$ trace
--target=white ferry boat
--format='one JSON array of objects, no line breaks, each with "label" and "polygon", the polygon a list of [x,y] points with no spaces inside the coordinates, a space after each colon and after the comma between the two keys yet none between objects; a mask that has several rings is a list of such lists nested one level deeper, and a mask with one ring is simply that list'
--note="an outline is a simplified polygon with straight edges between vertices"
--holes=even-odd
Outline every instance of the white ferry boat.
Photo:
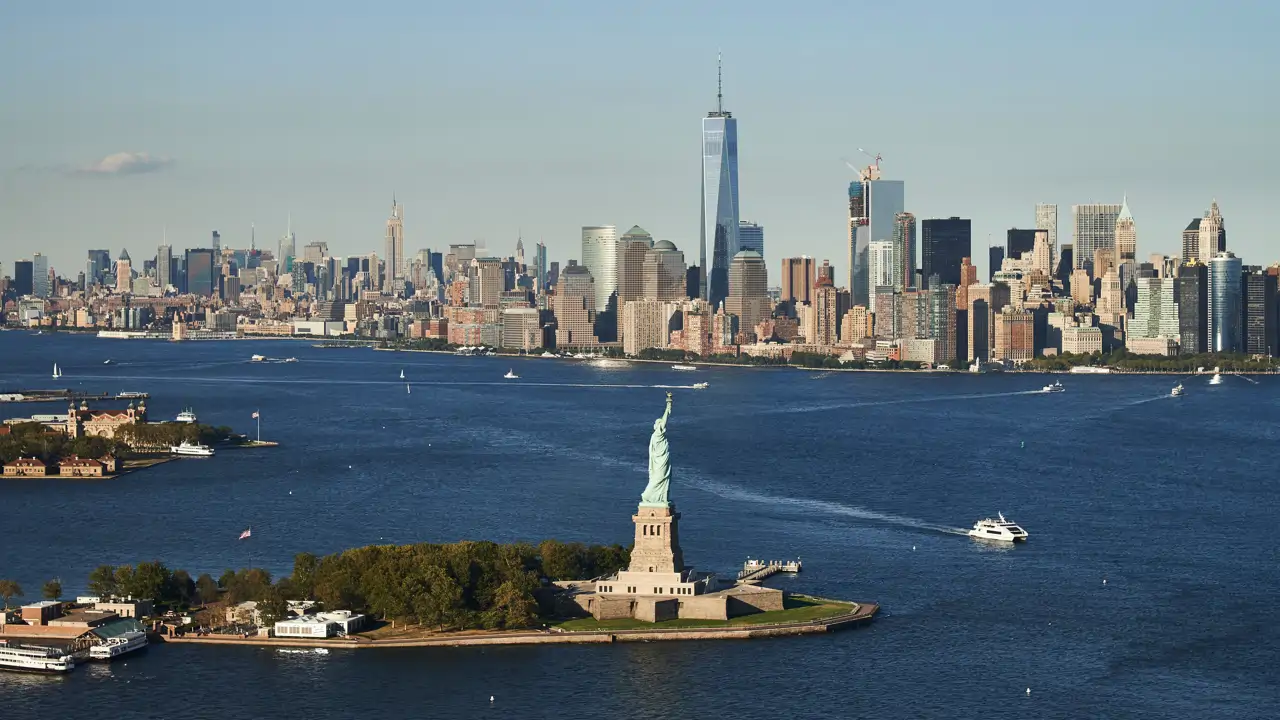
[{"label": "white ferry boat", "polygon": [[671,369],[681,371],[696,371],[698,367],[691,365],[677,364],[671,366]]},{"label": "white ferry boat", "polygon": [[1047,393],[1057,393],[1064,392],[1065,388],[1060,381],[1055,381],[1054,383],[1046,385],[1042,388],[1042,392]]},{"label": "white ferry boat", "polygon": [[69,653],[59,649],[37,646],[20,646],[4,640],[0,640],[0,670],[41,673],[66,673],[75,668],[75,660]]},{"label": "white ferry boat", "polygon": [[504,379],[519,379],[518,375],[514,373],[513,369],[509,369],[509,371],[504,375]]},{"label": "white ferry boat", "polygon": [[1111,369],[1106,367],[1082,366],[1073,366],[1070,371],[1072,374],[1107,374],[1111,373]]},{"label": "white ferry boat", "polygon": [[116,396],[121,399],[138,398],[145,398],[148,393],[136,391],[122,391]]},{"label": "white ferry boat", "polygon": [[1173,387],[1170,394],[1173,397],[1179,397],[1183,395],[1184,390],[1183,386],[1180,382],[1179,384]]},{"label": "white ferry boat", "polygon": [[171,453],[177,455],[188,456],[209,457],[214,455],[214,449],[209,446],[191,442],[184,440],[179,446],[171,446]]},{"label": "white ferry boat", "polygon": [[1002,513],[998,513],[998,520],[993,520],[989,518],[978,521],[968,533],[970,537],[979,539],[1014,542],[1025,541],[1029,534],[1015,523],[1007,520]]},{"label": "white ferry boat", "polygon": [[126,632],[120,635],[106,639],[102,644],[89,647],[89,660],[100,661],[110,661],[122,655],[147,647],[148,643],[145,631],[137,630]]},{"label": "white ferry boat", "polygon": [[192,408],[188,407],[176,416],[176,421],[178,422],[191,424],[197,422],[197,417]]}]

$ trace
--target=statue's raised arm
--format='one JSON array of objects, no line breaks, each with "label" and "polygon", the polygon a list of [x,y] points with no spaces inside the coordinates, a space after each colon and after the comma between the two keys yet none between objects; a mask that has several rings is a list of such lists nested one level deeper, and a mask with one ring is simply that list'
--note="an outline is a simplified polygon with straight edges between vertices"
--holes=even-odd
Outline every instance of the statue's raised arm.
[{"label": "statue's raised arm", "polygon": [[654,421],[654,427],[649,446],[649,480],[641,499],[641,505],[661,507],[669,506],[668,493],[670,478],[670,460],[669,445],[665,433],[672,406],[672,393],[667,393],[665,411],[661,417]]}]

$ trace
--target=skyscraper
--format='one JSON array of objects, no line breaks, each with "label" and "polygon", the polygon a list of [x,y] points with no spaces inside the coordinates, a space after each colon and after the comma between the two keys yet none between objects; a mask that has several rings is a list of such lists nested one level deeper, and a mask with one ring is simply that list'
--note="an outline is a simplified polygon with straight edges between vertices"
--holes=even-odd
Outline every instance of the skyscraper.
[{"label": "skyscraper", "polygon": [[1208,352],[1243,352],[1241,280],[1242,272],[1242,261],[1232,253],[1224,251],[1217,254],[1208,264]]},{"label": "skyscraper", "polygon": [[1037,231],[1033,229],[1024,229],[1012,228],[1007,231],[1006,240],[1006,252],[1005,257],[1015,260],[1021,259],[1024,253],[1033,252],[1035,236]]},{"label": "skyscraper", "polygon": [[536,280],[535,289],[539,292],[545,292],[548,286],[547,265],[547,250],[544,243],[538,242],[535,247],[535,266]]},{"label": "skyscraper", "polygon": [[783,258],[782,263],[780,301],[794,304],[809,303],[811,299],[811,293],[816,278],[815,271],[815,259],[805,256],[799,257]]},{"label": "skyscraper", "polygon": [[1175,302],[1176,286],[1173,278],[1140,277],[1135,280],[1137,291],[1137,299],[1134,309],[1134,316],[1128,325],[1128,334],[1136,338],[1177,338],[1180,331],[1178,308]]},{"label": "skyscraper", "polygon": [[868,276],[867,280],[870,294],[870,306],[874,312],[878,312],[878,305],[875,300],[878,293],[888,292],[895,287],[895,280],[897,276],[894,260],[894,246],[891,240],[882,240],[870,243],[868,247],[867,259],[868,267]]},{"label": "skyscraper", "polygon": [[989,246],[989,265],[988,274],[989,282],[994,280],[995,273],[1000,272],[1005,256],[1005,249],[1000,246]]},{"label": "skyscraper", "polygon": [[615,226],[582,226],[581,266],[586,268],[594,280],[594,310],[603,312],[608,306],[610,296],[617,290],[618,278],[618,238]]},{"label": "skyscraper", "polygon": [[211,245],[214,255],[215,261],[220,261],[222,248],[221,245],[221,238],[218,230],[212,230],[211,235]]},{"label": "skyscraper", "polygon": [[50,285],[48,261],[48,257],[40,253],[35,253],[32,258],[32,294],[41,298],[48,298],[50,294]]},{"label": "skyscraper", "polygon": [[33,295],[34,274],[32,261],[28,260],[19,260],[14,262],[14,290],[18,297]]},{"label": "skyscraper", "polygon": [[218,290],[217,276],[217,269],[214,262],[213,249],[189,249],[185,252],[187,273],[187,292],[191,294],[206,297],[212,297]]},{"label": "skyscraper", "polygon": [[553,305],[553,311],[557,322],[556,341],[558,347],[580,347],[597,345],[598,341],[593,331],[596,302],[594,281],[587,268],[570,259],[568,266],[559,273]]},{"label": "skyscraper", "polygon": [[282,274],[292,270],[293,259],[296,254],[296,239],[291,230],[291,215],[290,215],[286,233],[279,242],[277,259],[278,267],[277,273]]},{"label": "skyscraper", "polygon": [[[1072,206],[1074,222],[1073,242],[1074,248],[1074,268],[1084,267],[1094,259],[1096,251],[1100,248],[1115,249],[1115,235],[1116,223],[1121,210],[1121,205],[1113,204],[1086,204]],[[1095,268],[1092,273],[1094,278],[1100,277],[1102,273]]]},{"label": "skyscraper", "polygon": [[1123,201],[1121,209],[1116,221],[1115,236],[1117,263],[1121,265],[1127,262],[1136,262],[1136,247],[1137,239],[1135,222],[1127,204],[1127,195]]},{"label": "skyscraper", "polygon": [[753,251],[741,251],[734,257],[728,273],[728,295],[725,300],[724,311],[735,315],[739,318],[739,331],[743,333],[754,333],[756,325],[770,316],[770,300],[767,284],[767,270],[763,258]]},{"label": "skyscraper", "polygon": [[123,249],[116,263],[116,293],[123,293],[131,292],[132,273],[131,266],[131,259],[126,249]]},{"label": "skyscraper", "polygon": [[926,288],[930,286],[930,276],[937,274],[941,283],[959,286],[961,282],[961,266],[964,259],[971,256],[971,220],[952,217],[947,219],[924,219],[921,224],[921,266]]},{"label": "skyscraper", "polygon": [[1048,231],[1051,253],[1054,258],[1058,257],[1058,206],[1054,204],[1046,204],[1042,203],[1035,206],[1035,221],[1036,229]]},{"label": "skyscraper", "polygon": [[915,286],[914,276],[916,267],[916,219],[913,213],[907,212],[900,212],[894,217],[893,235],[895,272],[897,276],[895,287],[905,289]]},{"label": "skyscraper", "polygon": [[860,171],[860,179],[849,184],[849,241],[850,287],[853,304],[874,307],[869,300],[873,289],[869,279],[869,261],[870,243],[878,241],[891,241],[895,216],[905,210],[905,197],[904,182],[881,180],[878,160]]},{"label": "skyscraper", "polygon": [[101,284],[104,276],[109,270],[111,266],[110,254],[108,250],[97,249],[95,250],[89,250],[86,265],[86,285],[91,286]]},{"label": "skyscraper", "polygon": [[157,250],[157,283],[162,294],[166,288],[172,284],[172,249],[170,245],[166,244],[161,244]]},{"label": "skyscraper", "polygon": [[1197,258],[1207,264],[1221,252],[1226,251],[1226,237],[1225,224],[1215,199],[1201,221],[1198,228],[1198,251]]},{"label": "skyscraper", "polygon": [[385,251],[386,268],[383,280],[382,291],[389,293],[398,293],[403,285],[403,281],[406,275],[404,251],[403,208],[396,202],[393,194],[393,203],[391,213],[386,222],[385,239]]},{"label": "skyscraper", "polygon": [[669,240],[657,241],[647,252],[644,260],[642,297],[648,300],[667,301],[675,302],[686,298],[686,265],[683,253]]},{"label": "skyscraper", "polygon": [[819,278],[815,283],[811,313],[813,330],[812,336],[805,334],[808,341],[817,345],[832,346],[836,344],[838,335],[837,330],[837,291],[831,278],[823,276]]},{"label": "skyscraper", "polygon": [[1241,281],[1243,318],[1242,322],[1244,351],[1252,355],[1276,356],[1277,334],[1276,316],[1277,276],[1266,273],[1261,267],[1251,267],[1243,269]]},{"label": "skyscraper", "polygon": [[1199,261],[1199,229],[1202,218],[1198,217],[1191,221],[1182,233],[1181,256],[1183,262]]},{"label": "skyscraper", "polygon": [[500,258],[476,258],[477,271],[472,287],[471,300],[473,304],[488,308],[497,308],[502,294],[505,290],[505,276]]},{"label": "skyscraper", "polygon": [[627,302],[639,300],[644,297],[646,258],[653,246],[652,236],[636,225],[618,241],[617,282],[617,303],[620,310]]},{"label": "skyscraper", "polygon": [[1208,333],[1208,277],[1206,265],[1193,259],[1180,267],[1175,282],[1175,297],[1179,321],[1180,354],[1198,354],[1206,352]]},{"label": "skyscraper", "polygon": [[729,264],[739,251],[739,202],[737,124],[731,113],[723,108],[722,77],[718,61],[717,107],[702,120],[702,165],[701,250],[698,263],[704,274],[704,280],[700,284],[712,306],[717,308],[728,293],[728,274]]},{"label": "skyscraper", "polygon": [[764,257],[764,230],[763,226],[745,220],[741,220],[739,226],[739,246],[741,250],[751,250],[757,253]]}]

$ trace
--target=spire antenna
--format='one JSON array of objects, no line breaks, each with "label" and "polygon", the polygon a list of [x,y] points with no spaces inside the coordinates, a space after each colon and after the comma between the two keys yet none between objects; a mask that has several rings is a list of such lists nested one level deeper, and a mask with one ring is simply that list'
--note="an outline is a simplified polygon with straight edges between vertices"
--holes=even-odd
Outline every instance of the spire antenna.
[{"label": "spire antenna", "polygon": [[722,52],[718,51],[717,58],[717,76],[718,80],[717,87],[717,111],[723,114],[722,73]]}]

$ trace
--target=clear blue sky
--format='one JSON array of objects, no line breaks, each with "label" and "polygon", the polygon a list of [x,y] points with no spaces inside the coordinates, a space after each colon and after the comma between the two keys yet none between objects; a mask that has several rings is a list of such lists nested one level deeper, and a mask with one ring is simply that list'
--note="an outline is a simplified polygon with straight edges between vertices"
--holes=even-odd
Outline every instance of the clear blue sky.
[{"label": "clear blue sky", "polygon": [[716,50],[724,51],[726,105],[739,119],[742,217],[764,224],[771,283],[780,257],[802,253],[828,259],[846,276],[846,158],[862,147],[883,153],[885,176],[906,181],[907,208],[921,217],[970,216],[984,278],[986,236],[1002,243],[1005,228],[1032,226],[1034,202],[1059,203],[1061,240],[1070,240],[1072,203],[1129,201],[1138,224],[1140,253],[1177,253],[1180,230],[1216,196],[1226,219],[1229,247],[1255,265],[1280,260],[1273,217],[1280,153],[1277,135],[1280,3],[1272,2],[825,2],[581,3],[386,2],[115,2],[5,3],[0,14],[0,272],[11,275],[13,259],[44,250],[59,271],[74,277],[90,247],[128,248],[136,262],[153,254],[165,228],[175,248],[205,245],[211,228],[221,230],[224,244],[243,246],[255,222],[259,245],[274,248],[291,212],[299,244],[322,239],[338,255],[378,251],[393,191],[406,208],[406,249],[481,239],[493,252],[512,253],[517,233],[547,242],[552,260],[577,257],[582,224],[640,225],[697,257],[701,118],[714,104]]}]

